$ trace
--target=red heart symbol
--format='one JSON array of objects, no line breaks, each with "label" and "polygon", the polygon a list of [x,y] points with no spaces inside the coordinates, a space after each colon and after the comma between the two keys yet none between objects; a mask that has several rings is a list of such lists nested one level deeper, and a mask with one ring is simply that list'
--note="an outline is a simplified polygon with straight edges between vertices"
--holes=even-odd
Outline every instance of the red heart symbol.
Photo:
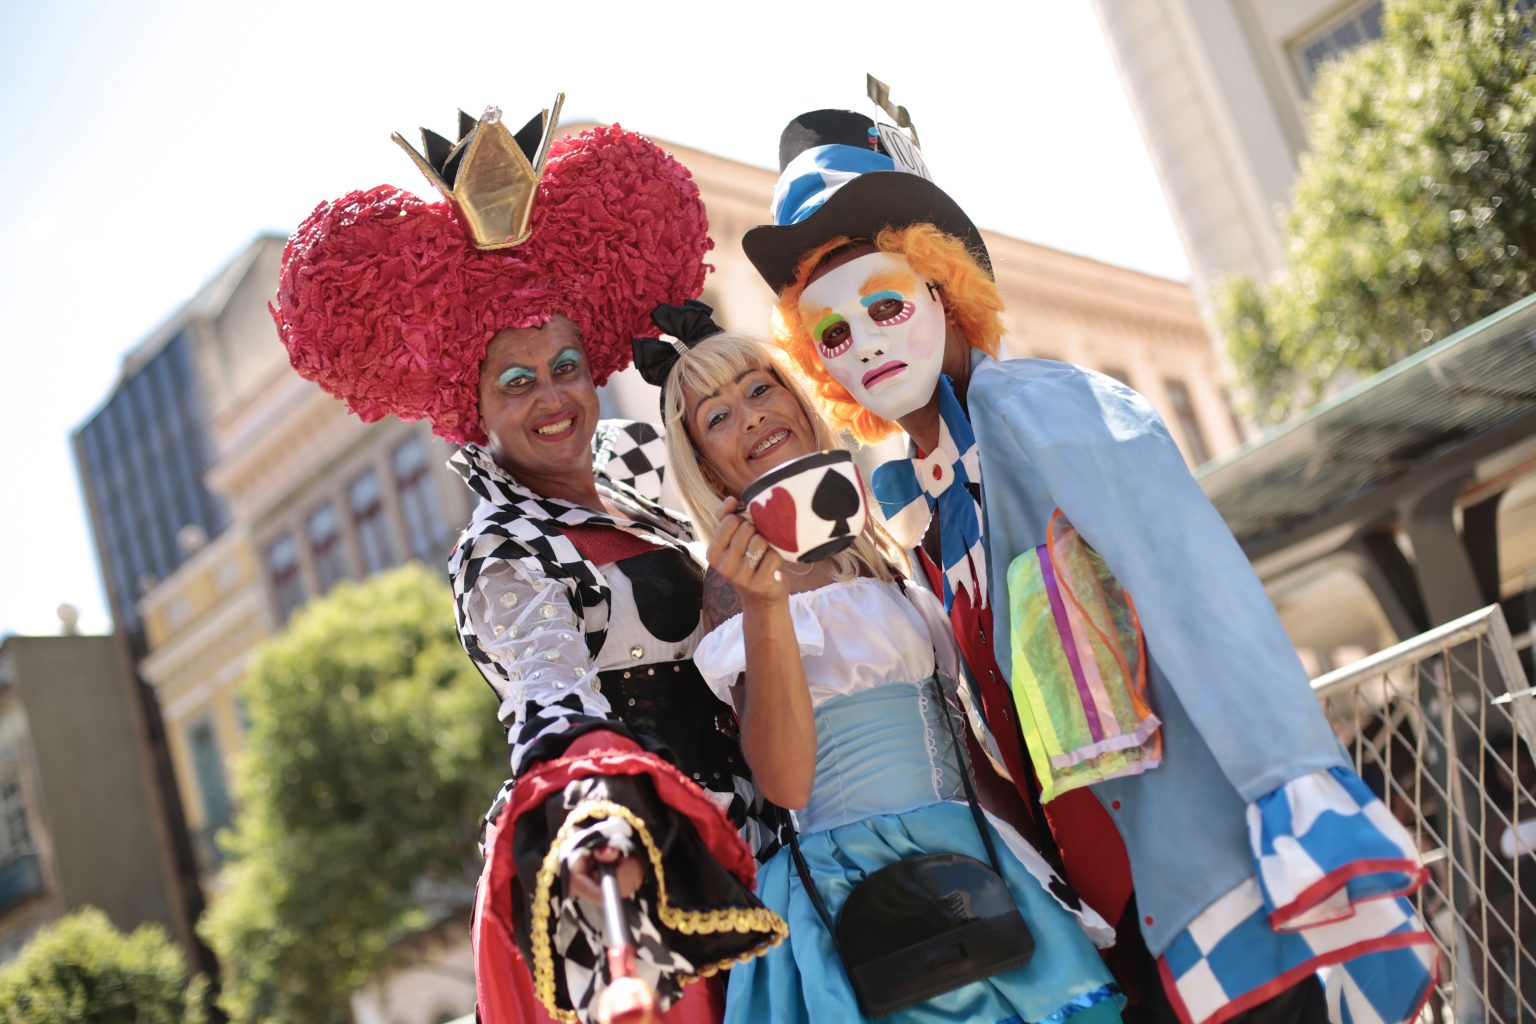
[{"label": "red heart symbol", "polygon": [[797,550],[796,510],[792,495],[782,487],[774,487],[766,498],[753,503],[749,508],[750,516],[757,530],[775,547],[792,552]]}]

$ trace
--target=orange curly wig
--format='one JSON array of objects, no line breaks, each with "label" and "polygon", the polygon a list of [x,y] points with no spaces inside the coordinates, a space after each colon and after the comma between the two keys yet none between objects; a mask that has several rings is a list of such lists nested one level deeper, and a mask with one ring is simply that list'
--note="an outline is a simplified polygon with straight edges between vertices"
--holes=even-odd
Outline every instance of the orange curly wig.
[{"label": "orange curly wig", "polygon": [[[995,357],[1001,344],[1003,303],[994,281],[958,239],[929,224],[917,224],[902,228],[884,228],[873,241],[877,249],[906,260],[917,274],[940,285],[953,324],[973,347]],[[813,272],[829,254],[856,241],[847,237],[836,237],[809,251],[799,262],[793,284],[783,291],[773,312],[773,336],[808,382],[823,412],[836,428],[849,430],[862,443],[874,443],[897,431],[898,425],[863,409],[826,370],[799,312],[799,299]]]}]

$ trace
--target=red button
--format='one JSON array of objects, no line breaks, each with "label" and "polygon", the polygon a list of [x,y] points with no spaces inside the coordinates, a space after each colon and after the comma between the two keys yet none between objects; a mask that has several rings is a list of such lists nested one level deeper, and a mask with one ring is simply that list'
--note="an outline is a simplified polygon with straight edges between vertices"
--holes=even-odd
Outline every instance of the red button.
[{"label": "red button", "polygon": [[932,470],[932,476],[937,481],[942,478],[942,469],[940,465],[935,465]]},{"label": "red button", "polygon": [[1121,802],[1117,800],[1113,800],[1111,805],[1113,809],[1117,811],[1121,809]]},{"label": "red button", "polygon": [[1155,919],[1151,916],[1144,917],[1144,923],[1149,926],[1153,925]]}]

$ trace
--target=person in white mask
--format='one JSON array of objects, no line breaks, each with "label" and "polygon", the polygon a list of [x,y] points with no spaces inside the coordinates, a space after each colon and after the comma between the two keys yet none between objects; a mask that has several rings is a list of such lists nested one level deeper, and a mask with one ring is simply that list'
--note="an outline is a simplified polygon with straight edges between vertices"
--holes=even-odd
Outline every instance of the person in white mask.
[{"label": "person in white mask", "polygon": [[[1410,1021],[1433,983],[1433,944],[1406,898],[1424,879],[1412,843],[1347,762],[1308,686],[1308,678],[1249,562],[1195,480],[1164,424],[1142,397],[1106,375],[1051,360],[1004,359],[1003,309],[982,234],[955,201],[932,182],[911,134],[852,111],[821,110],[798,116],[784,129],[771,223],[747,232],[743,248],[778,298],[775,332],[834,425],[870,443],[904,430],[910,456],[880,466],[870,480],[890,527],[944,604],[1007,773],[1063,856],[1068,882],[1119,931],[1115,974],[1132,998],[1126,1020],[1178,1018],[1185,1023],[1321,1021],[1328,1015],[1315,970],[1338,963],[1350,977],[1342,989],[1354,1019]],[[1063,554],[1090,568],[1111,624],[1085,613]],[[906,128],[906,110],[889,107],[880,86],[870,94]]]}]

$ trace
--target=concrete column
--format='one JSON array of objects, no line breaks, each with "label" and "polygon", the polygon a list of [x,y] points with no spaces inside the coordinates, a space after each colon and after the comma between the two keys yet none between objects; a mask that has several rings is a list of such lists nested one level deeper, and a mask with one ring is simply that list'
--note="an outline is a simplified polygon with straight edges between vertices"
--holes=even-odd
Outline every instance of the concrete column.
[{"label": "concrete column", "polygon": [[1401,507],[1404,529],[1411,542],[1417,579],[1430,626],[1440,625],[1483,607],[1486,603],[1472,559],[1454,520],[1456,502],[1470,481],[1463,476],[1438,485],[1403,502]]},{"label": "concrete column", "polygon": [[1428,629],[1423,599],[1413,567],[1396,543],[1391,531],[1378,529],[1363,532],[1341,548],[1341,554],[1350,567],[1369,588],[1381,608],[1398,640],[1404,640]]},{"label": "concrete column", "polygon": [[[1461,918],[1477,904],[1477,883],[1483,878],[1484,852],[1472,823],[1483,819],[1490,809],[1481,805],[1486,798],[1471,780],[1478,779],[1484,741],[1477,726],[1480,710],[1493,698],[1471,667],[1460,662],[1454,650],[1423,663],[1419,700],[1427,723],[1435,728],[1427,734],[1423,768],[1448,794],[1460,812],[1452,816],[1447,807],[1434,817],[1435,830],[1444,837],[1448,856],[1446,881],[1450,905]],[[1454,519],[1455,507],[1470,478],[1462,476],[1439,484],[1402,502],[1403,527],[1412,544],[1416,574],[1430,626],[1443,624],[1486,605],[1473,560]]]}]

